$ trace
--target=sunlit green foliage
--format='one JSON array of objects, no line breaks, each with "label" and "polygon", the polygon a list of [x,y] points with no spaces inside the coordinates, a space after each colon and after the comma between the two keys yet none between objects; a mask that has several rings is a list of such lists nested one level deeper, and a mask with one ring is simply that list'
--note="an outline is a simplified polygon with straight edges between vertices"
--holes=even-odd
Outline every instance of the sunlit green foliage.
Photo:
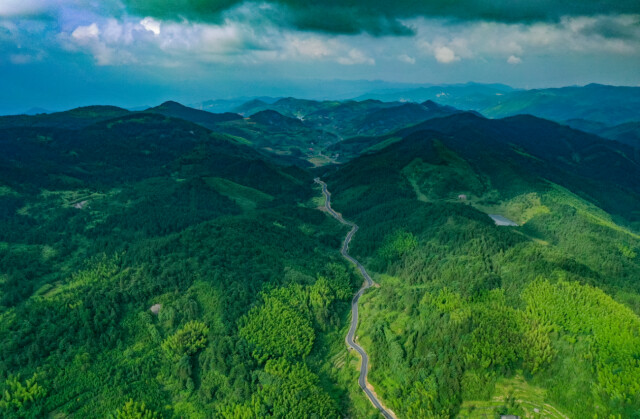
[{"label": "sunlit green foliage", "polygon": [[253,418],[267,417],[288,418],[292,419],[299,418],[339,418],[335,403],[328,394],[319,387],[318,377],[310,371],[304,363],[291,363],[283,358],[277,360],[270,360],[266,363],[264,372],[259,376],[261,387],[259,391],[253,395],[250,404],[240,405],[229,405],[223,408],[220,413],[222,417],[231,419],[240,417]]},{"label": "sunlit green foliage", "polygon": [[[29,127],[0,129],[0,229],[0,417],[105,417],[115,412],[122,417],[369,417],[376,413],[357,386],[356,355],[345,350],[344,335],[352,295],[362,280],[337,252],[347,229],[316,209],[311,172],[278,164],[296,159],[293,155],[270,158],[232,139],[186,122],[157,115],[95,109],[50,128]],[[440,131],[414,132],[415,126],[378,142],[360,138],[346,143],[379,150],[323,174],[333,194],[334,207],[361,226],[349,249],[382,285],[364,293],[357,336],[371,357],[370,379],[382,400],[401,417],[449,417],[472,411],[471,401],[498,403],[487,412],[523,415],[532,398],[559,417],[635,417],[639,408],[640,237],[637,227],[636,157],[614,145],[523,117],[498,122],[464,115],[432,121]],[[251,135],[256,147],[272,141],[284,153],[300,154],[312,137],[299,138],[289,146],[284,132],[261,141],[260,133],[275,134],[277,125]],[[523,224],[517,228],[497,228],[487,215],[496,211]],[[300,125],[298,120],[277,119],[285,124]],[[328,144],[336,139],[327,136],[317,140]],[[520,389],[516,396],[508,390],[512,384]]]},{"label": "sunlit green foliage", "polygon": [[416,248],[418,244],[417,238],[412,234],[408,232],[398,231],[387,239],[385,244],[379,249],[380,257],[390,261],[402,256],[406,253]]},{"label": "sunlit green foliage", "polygon": [[283,356],[289,358],[305,357],[309,353],[313,344],[314,334],[310,321],[302,316],[299,312],[282,303],[280,300],[274,298],[266,300],[263,306],[254,308],[249,312],[246,325],[240,331],[240,335],[255,346],[254,356],[261,362],[270,358]]},{"label": "sunlit green foliage", "polygon": [[[305,203],[316,193],[311,187],[313,176],[299,169],[275,164],[258,152],[193,124],[156,115],[133,115],[68,129],[38,128],[0,130],[0,144],[11,149],[11,160],[0,154],[0,371],[1,417],[106,417],[118,411],[126,417],[209,417],[226,405],[249,406],[255,395],[262,391],[261,410],[273,409],[274,398],[279,397],[291,411],[315,410],[293,394],[310,396],[324,418],[339,409],[351,410],[352,400],[328,376],[330,362],[321,353],[345,351],[341,329],[356,283],[338,252],[344,228]],[[242,325],[268,324],[281,331],[292,325],[280,322],[289,319],[301,327],[284,336],[291,369],[277,377],[252,355],[263,348],[239,332]],[[265,328],[257,328],[262,344],[270,341]],[[149,310],[158,303],[161,308],[156,314]]]},{"label": "sunlit green foliage", "polygon": [[[456,417],[463,402],[490,402],[488,413],[522,415],[528,402],[526,391],[535,391],[535,403],[548,404],[556,416],[582,417],[633,416],[640,408],[638,369],[638,333],[640,259],[640,237],[630,221],[637,215],[630,210],[638,201],[634,190],[619,199],[610,198],[618,192],[594,185],[606,176],[589,182],[560,170],[550,175],[539,166],[549,152],[526,133],[520,147],[504,146],[498,141],[498,122],[491,129],[492,150],[485,150],[477,137],[477,124],[460,127],[442,122],[442,128],[453,134],[416,133],[376,154],[363,155],[326,178],[335,208],[361,227],[350,246],[350,252],[366,264],[382,287],[363,295],[359,336],[371,359],[370,379],[378,395],[401,417]],[[524,378],[526,392],[515,399],[500,384],[516,376]],[[506,214],[524,225],[516,228],[496,227],[486,213]],[[535,178],[531,173],[554,177],[555,184]],[[617,211],[625,217],[614,217],[599,206]],[[586,190],[600,197],[596,205]],[[584,177],[596,175],[581,168]]]},{"label": "sunlit green foliage", "polygon": [[170,336],[163,342],[162,346],[169,356],[175,358],[180,358],[184,355],[190,356],[195,354],[207,345],[207,335],[210,329],[202,322],[193,320],[189,322],[174,334]]},{"label": "sunlit green foliage", "polygon": [[113,419],[157,419],[163,417],[156,412],[155,412],[147,408],[144,403],[136,402],[129,400],[125,404],[122,408],[117,410],[115,415],[112,416]]},{"label": "sunlit green foliage", "polygon": [[0,412],[3,417],[35,417],[42,409],[42,399],[46,396],[47,390],[37,383],[37,373],[30,378],[22,382],[17,375],[8,378],[0,389],[2,389],[2,393],[0,399]]},{"label": "sunlit green foliage", "polygon": [[559,281],[556,285],[546,281],[535,281],[525,290],[523,297],[527,304],[527,310],[540,322],[556,328],[575,337],[584,337],[589,343],[589,350],[584,356],[591,361],[597,380],[593,385],[592,391],[606,398],[612,406],[640,403],[640,318],[626,307],[616,302],[599,289],[574,282]]}]

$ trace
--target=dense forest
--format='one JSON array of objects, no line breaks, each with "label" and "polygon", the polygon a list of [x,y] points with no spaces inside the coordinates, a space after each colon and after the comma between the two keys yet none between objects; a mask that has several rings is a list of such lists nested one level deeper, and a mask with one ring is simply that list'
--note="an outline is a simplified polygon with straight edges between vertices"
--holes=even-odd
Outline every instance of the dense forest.
[{"label": "dense forest", "polygon": [[[234,114],[210,115],[170,102],[141,113],[110,107],[90,107],[59,114],[0,118],[0,347],[0,416],[9,418],[66,417],[159,418],[286,418],[379,417],[357,383],[359,358],[344,346],[352,298],[363,278],[338,252],[347,228],[322,212],[323,198],[312,178],[322,176],[332,193],[334,209],[360,226],[349,248],[379,283],[362,296],[357,341],[370,353],[370,381],[381,400],[401,418],[493,417],[508,413],[525,417],[640,417],[640,155],[630,147],[526,115],[496,121],[429,103],[401,107],[376,101],[338,103],[282,99],[274,112],[254,103],[256,114],[244,119]],[[488,214],[507,217],[519,226],[497,226]],[[344,164],[326,164],[336,152]],[[310,120],[296,119],[302,105]],[[361,136],[335,143],[345,134]]]},{"label": "dense forest", "polygon": [[0,413],[2,417],[252,417],[337,417],[346,412],[365,417],[372,411],[356,388],[354,363],[342,343],[350,299],[359,282],[337,252],[344,229],[317,210],[319,193],[313,189],[312,175],[298,169],[270,163],[251,148],[187,122],[155,115],[128,116],[66,128],[6,128],[0,135],[2,145],[0,202]]},{"label": "dense forest", "polygon": [[[405,138],[376,153],[357,158],[336,171],[327,169],[327,182],[334,195],[334,207],[361,227],[350,248],[374,272],[381,289],[364,295],[360,339],[370,351],[372,365],[369,379],[377,392],[400,417],[491,417],[505,413],[527,417],[640,417],[640,282],[640,236],[637,229],[638,164],[631,163],[628,182],[597,175],[607,160],[604,140],[575,143],[576,133],[560,129],[553,137],[556,143],[573,143],[574,163],[583,159],[582,167],[563,168],[562,146],[544,147],[531,134],[534,128],[522,124],[519,133],[510,120],[486,123],[491,131],[491,149],[476,140],[488,134],[484,122],[472,125],[461,120],[430,125],[441,130],[414,131]],[[486,214],[502,214],[518,222],[518,227],[498,227]],[[623,189],[632,205],[609,199]],[[614,216],[592,204],[601,201]]]}]

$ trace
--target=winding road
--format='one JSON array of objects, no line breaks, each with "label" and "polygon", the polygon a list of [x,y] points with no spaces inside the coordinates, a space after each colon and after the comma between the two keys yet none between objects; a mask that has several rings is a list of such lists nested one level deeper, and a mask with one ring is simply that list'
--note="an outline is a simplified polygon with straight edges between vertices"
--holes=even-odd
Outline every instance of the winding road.
[{"label": "winding road", "polygon": [[351,229],[345,238],[341,250],[341,254],[358,268],[365,280],[363,285],[353,298],[351,306],[352,312],[352,317],[349,330],[345,339],[347,346],[357,351],[361,357],[360,373],[358,383],[371,402],[381,413],[387,419],[397,419],[394,413],[383,405],[371,389],[374,389],[367,381],[369,358],[365,350],[354,341],[354,337],[358,323],[358,302],[360,298],[367,289],[375,284],[362,264],[348,254],[348,248],[351,240],[359,228],[355,223],[346,220],[339,214],[332,209],[330,201],[331,195],[327,188],[327,184],[316,177],[315,182],[321,185],[323,194],[325,197],[325,209],[329,214],[343,224],[351,227]]}]

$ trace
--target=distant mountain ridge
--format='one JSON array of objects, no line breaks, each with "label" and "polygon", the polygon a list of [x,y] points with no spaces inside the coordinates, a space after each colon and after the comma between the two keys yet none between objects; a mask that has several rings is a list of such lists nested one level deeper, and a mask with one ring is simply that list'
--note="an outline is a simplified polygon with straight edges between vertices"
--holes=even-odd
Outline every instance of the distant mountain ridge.
[{"label": "distant mountain ridge", "polygon": [[168,101],[156,107],[150,108],[143,112],[154,113],[184,119],[199,124],[208,128],[212,128],[220,123],[240,119],[243,117],[235,113],[229,113],[229,112],[218,114],[206,111],[194,109],[173,101]]},{"label": "distant mountain ridge", "polygon": [[[284,98],[270,102],[252,98],[240,113],[215,114],[171,101],[136,112],[108,106],[93,106],[52,114],[0,118],[0,364],[8,379],[0,382],[0,417],[43,416],[107,417],[129,411],[150,417],[373,417],[377,412],[355,389],[357,373],[344,346],[345,323],[362,279],[339,254],[347,229],[324,211],[328,197],[313,182],[318,176],[329,186],[332,207],[358,226],[348,236],[350,254],[362,261],[378,285],[364,294],[357,334],[372,359],[370,379],[384,403],[402,418],[552,414],[558,417],[633,417],[640,407],[640,281],[640,150],[530,114],[491,118],[430,100],[420,102],[324,101]],[[587,119],[573,119],[566,123],[623,137],[636,128],[635,121],[613,126]]]},{"label": "distant mountain ridge", "polygon": [[573,119],[582,119],[603,123],[610,126],[640,120],[640,87],[614,86],[594,84],[583,86],[524,90],[505,88],[498,85],[471,85],[437,86],[383,94],[372,93],[358,97],[357,100],[372,99],[391,101],[408,101],[419,102],[431,100],[444,105],[449,105],[459,109],[477,111],[490,118],[497,118],[519,114],[529,114],[560,122]]},{"label": "distant mountain ridge", "polygon": [[0,116],[0,128],[11,127],[46,127],[76,129],[82,128],[97,122],[126,115],[130,113],[128,110],[114,106],[95,105],[77,108],[66,111],[47,114],[23,115]]}]

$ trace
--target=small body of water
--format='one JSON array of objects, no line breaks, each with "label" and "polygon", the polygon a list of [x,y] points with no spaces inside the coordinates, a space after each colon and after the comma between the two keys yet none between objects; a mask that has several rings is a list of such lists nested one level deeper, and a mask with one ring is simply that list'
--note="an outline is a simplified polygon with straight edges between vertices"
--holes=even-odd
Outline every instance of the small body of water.
[{"label": "small body of water", "polygon": [[494,221],[497,226],[518,226],[518,224],[511,220],[501,215],[493,214],[488,214]]}]

